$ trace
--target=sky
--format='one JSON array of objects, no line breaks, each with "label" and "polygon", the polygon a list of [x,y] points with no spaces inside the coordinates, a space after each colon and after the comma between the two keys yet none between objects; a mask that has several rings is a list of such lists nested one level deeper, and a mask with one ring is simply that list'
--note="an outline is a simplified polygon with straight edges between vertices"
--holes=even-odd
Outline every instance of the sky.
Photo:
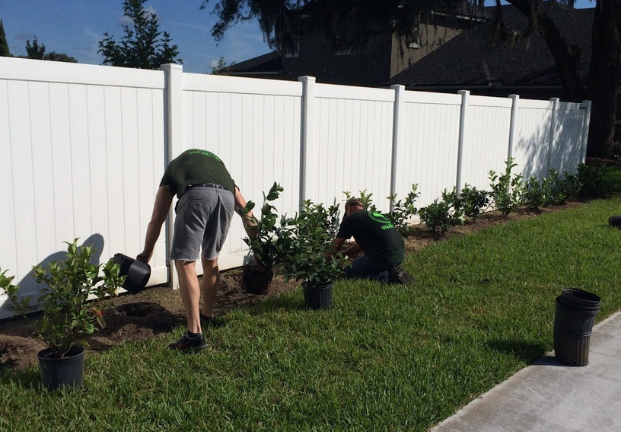
[{"label": "sky", "polygon": [[[98,42],[103,39],[106,31],[118,42],[125,35],[121,25],[128,22],[123,16],[123,0],[0,0],[0,19],[3,23],[11,54],[15,56],[26,55],[26,41],[35,39],[46,46],[46,52],[64,53],[77,59],[79,63],[102,64],[103,58],[98,52]],[[178,48],[184,71],[195,73],[210,73],[221,57],[228,63],[239,62],[271,52],[255,21],[237,25],[228,31],[223,40],[217,43],[211,35],[211,29],[217,18],[211,14],[213,0],[208,5],[206,10],[198,10],[203,0],[148,0],[145,4],[146,8],[157,15],[161,31],[167,31]],[[577,0],[576,8],[594,7],[594,0]],[[492,5],[493,1],[485,0]]]}]

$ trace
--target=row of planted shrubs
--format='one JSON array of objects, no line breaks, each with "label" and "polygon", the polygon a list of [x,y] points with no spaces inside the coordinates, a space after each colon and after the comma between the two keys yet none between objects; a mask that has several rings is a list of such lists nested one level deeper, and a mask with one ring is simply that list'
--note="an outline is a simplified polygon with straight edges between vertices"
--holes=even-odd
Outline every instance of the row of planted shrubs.
[{"label": "row of planted shrubs", "polygon": [[[552,205],[561,205],[572,199],[597,196],[600,192],[603,179],[602,166],[579,164],[575,175],[564,170],[560,175],[556,169],[548,170],[548,176],[540,180],[533,175],[526,179],[521,175],[512,172],[517,165],[511,157],[505,163],[505,173],[488,172],[490,190],[481,190],[467,184],[457,193],[455,188],[450,192],[445,189],[437,199],[427,206],[419,209],[415,208],[415,202],[419,195],[416,184],[412,184],[412,189],[403,201],[397,200],[395,196],[388,197],[392,204],[392,210],[385,214],[406,238],[412,231],[411,217],[418,215],[427,228],[439,235],[443,235],[453,226],[465,223],[466,217],[475,222],[480,215],[491,209],[499,210],[503,215],[507,215],[519,207],[524,206],[535,209]],[[360,190],[360,197],[365,207],[372,212],[377,210],[371,199],[372,194]],[[351,196],[350,192],[345,192],[347,199]]]}]

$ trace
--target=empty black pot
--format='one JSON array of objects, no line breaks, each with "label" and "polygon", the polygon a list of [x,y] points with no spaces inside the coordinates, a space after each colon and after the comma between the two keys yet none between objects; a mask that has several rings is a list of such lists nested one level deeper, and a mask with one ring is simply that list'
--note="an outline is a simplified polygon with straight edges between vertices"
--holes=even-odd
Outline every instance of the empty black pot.
[{"label": "empty black pot", "polygon": [[137,293],[145,289],[151,274],[151,269],[149,265],[140,261],[134,259],[122,254],[118,253],[113,256],[113,261],[120,265],[120,276],[126,276],[123,286],[129,293]]},{"label": "empty black pot", "polygon": [[611,216],[608,218],[609,226],[612,227],[621,228],[621,216]]}]

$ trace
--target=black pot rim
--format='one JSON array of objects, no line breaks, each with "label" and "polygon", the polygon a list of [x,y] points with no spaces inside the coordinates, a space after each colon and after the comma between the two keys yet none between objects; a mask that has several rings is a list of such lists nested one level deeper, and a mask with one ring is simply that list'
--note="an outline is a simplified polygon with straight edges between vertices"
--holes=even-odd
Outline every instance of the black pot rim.
[{"label": "black pot rim", "polygon": [[84,355],[85,351],[84,347],[80,345],[73,345],[64,357],[55,357],[55,353],[49,347],[42,350],[37,353],[38,360],[51,361],[61,361]]}]

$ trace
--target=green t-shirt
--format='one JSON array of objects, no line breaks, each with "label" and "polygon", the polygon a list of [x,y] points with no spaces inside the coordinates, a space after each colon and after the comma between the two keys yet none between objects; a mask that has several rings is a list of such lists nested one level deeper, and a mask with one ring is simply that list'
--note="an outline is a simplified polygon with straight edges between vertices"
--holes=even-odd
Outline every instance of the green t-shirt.
[{"label": "green t-shirt", "polygon": [[192,149],[186,151],[170,162],[166,169],[159,186],[168,185],[173,195],[176,194],[179,199],[183,196],[186,191],[188,186],[193,184],[208,183],[220,185],[233,193],[235,192],[235,184],[224,164],[219,157],[209,151],[196,149]]},{"label": "green t-shirt", "polygon": [[402,236],[390,221],[385,216],[380,213],[373,213],[366,211],[357,211],[344,218],[340,226],[337,238],[341,238],[348,239],[353,236],[356,242],[370,259],[378,262],[396,265],[401,263],[404,259],[405,244]]}]

